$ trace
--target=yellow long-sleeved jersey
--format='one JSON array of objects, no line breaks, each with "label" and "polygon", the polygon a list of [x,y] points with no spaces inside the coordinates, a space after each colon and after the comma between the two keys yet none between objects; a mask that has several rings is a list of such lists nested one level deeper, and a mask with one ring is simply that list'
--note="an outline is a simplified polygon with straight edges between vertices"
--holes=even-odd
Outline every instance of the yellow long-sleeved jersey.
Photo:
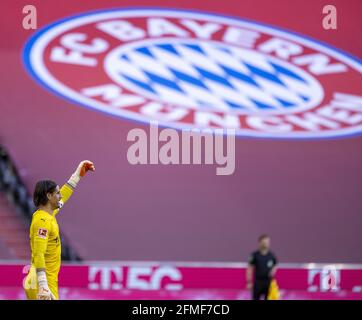
[{"label": "yellow long-sleeved jersey", "polygon": [[[61,242],[59,232],[59,227],[56,219],[59,209],[55,209],[52,215],[44,211],[38,209],[33,215],[30,230],[30,243],[32,255],[31,263],[33,268],[45,268],[48,281],[53,281],[57,282],[61,261]],[[67,202],[73,192],[72,187],[67,184],[62,186],[60,191],[63,203]]]}]

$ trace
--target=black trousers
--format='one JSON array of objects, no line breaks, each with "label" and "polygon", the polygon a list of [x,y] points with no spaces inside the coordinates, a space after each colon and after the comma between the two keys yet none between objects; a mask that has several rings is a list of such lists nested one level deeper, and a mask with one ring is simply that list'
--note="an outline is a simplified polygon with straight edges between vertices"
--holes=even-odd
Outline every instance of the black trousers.
[{"label": "black trousers", "polygon": [[260,300],[263,295],[264,300],[267,300],[267,298],[269,290],[271,280],[269,279],[256,279],[254,282],[253,290],[252,295],[253,300]]}]

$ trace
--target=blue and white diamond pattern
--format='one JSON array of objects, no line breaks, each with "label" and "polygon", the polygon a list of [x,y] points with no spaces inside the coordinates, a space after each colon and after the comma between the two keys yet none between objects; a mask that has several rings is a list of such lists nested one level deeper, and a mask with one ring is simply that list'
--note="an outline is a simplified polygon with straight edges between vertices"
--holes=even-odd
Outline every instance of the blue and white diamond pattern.
[{"label": "blue and white diamond pattern", "polygon": [[169,104],[178,105],[193,109],[211,109],[215,111],[232,111],[240,113],[280,112],[306,110],[319,103],[323,95],[323,91],[319,83],[306,72],[288,63],[254,51],[234,47],[217,42],[205,41],[177,40],[164,40],[145,41],[115,49],[105,60],[105,69],[112,79],[118,83],[141,95]]}]

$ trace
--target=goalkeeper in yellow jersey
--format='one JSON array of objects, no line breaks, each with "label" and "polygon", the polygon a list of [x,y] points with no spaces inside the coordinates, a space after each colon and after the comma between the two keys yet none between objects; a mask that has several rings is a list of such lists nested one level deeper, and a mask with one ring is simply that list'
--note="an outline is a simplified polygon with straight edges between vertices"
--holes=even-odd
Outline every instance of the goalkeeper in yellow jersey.
[{"label": "goalkeeper in yellow jersey", "polygon": [[24,287],[27,299],[32,300],[58,300],[58,277],[61,261],[61,245],[59,231],[56,216],[62,206],[69,199],[81,178],[90,170],[94,172],[95,168],[91,161],[85,160],[80,163],[76,170],[71,176],[65,185],[60,188],[56,183],[50,180],[38,181],[35,187],[33,199],[37,210],[33,215],[30,229],[31,263],[30,270],[24,282]]}]

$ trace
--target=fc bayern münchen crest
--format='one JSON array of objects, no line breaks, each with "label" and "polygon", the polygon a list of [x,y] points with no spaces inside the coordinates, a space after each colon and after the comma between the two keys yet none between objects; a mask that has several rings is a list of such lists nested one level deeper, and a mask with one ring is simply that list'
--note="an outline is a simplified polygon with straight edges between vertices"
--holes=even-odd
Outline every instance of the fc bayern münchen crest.
[{"label": "fc bayern m\u00fcnchen crest", "polygon": [[347,54],[311,39],[294,33],[251,21],[201,12],[149,8],[145,9],[116,9],[91,12],[63,19],[38,31],[27,43],[24,50],[25,65],[33,77],[49,90],[77,104],[119,117],[143,122],[158,121],[160,125],[177,128],[234,128],[239,136],[274,138],[318,138],[344,136],[358,134],[362,131],[362,92],[361,61]]}]

